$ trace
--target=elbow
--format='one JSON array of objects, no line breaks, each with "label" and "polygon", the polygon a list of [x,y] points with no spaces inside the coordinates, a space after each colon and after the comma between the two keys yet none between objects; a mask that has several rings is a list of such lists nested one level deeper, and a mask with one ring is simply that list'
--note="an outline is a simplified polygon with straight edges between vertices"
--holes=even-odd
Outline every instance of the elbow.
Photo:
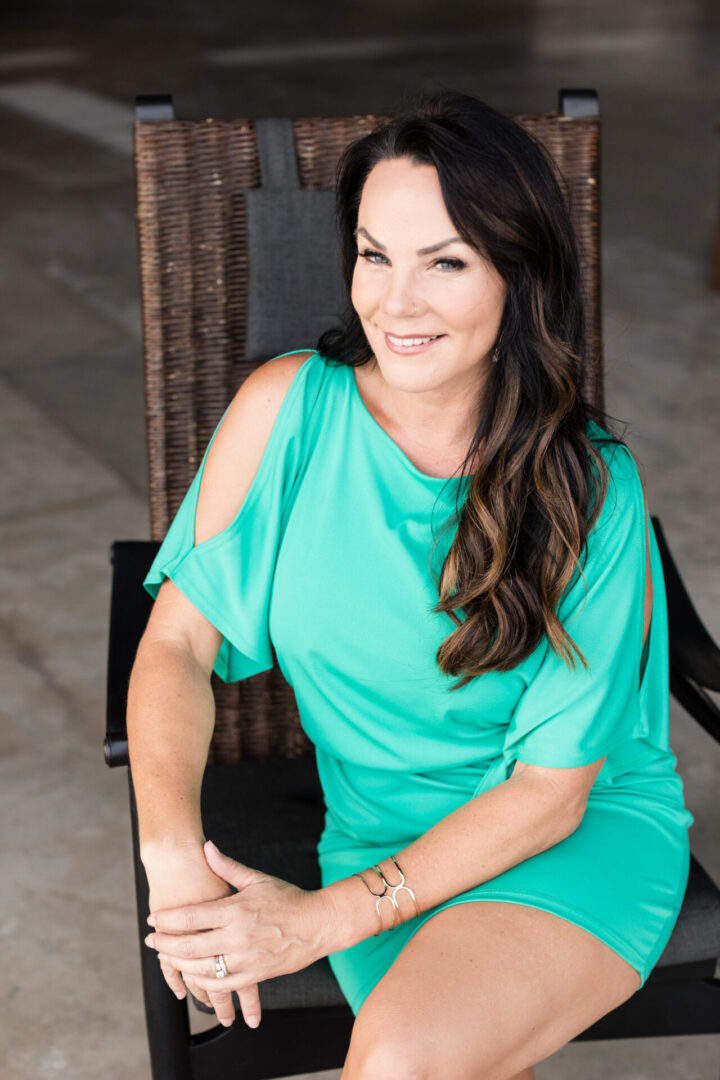
[{"label": "elbow", "polygon": [[559,826],[563,840],[574,833],[582,823],[587,805],[587,799],[566,801],[559,806],[558,815]]},{"label": "elbow", "polygon": [[549,816],[551,822],[550,831],[553,843],[558,843],[572,835],[580,825],[583,819],[586,807],[586,800],[582,802],[578,798],[572,798],[566,793],[564,797],[558,798],[556,792],[549,797],[546,789],[545,813]]},{"label": "elbow", "polygon": [[575,812],[572,814],[563,818],[563,834],[562,838],[565,839],[572,835],[578,828],[582,822],[584,815],[584,808],[579,812]]},{"label": "elbow", "polygon": [[605,759],[604,758],[589,765],[576,767],[540,766],[518,761],[510,779],[517,783],[531,786],[535,798],[541,801],[552,818],[553,825],[561,840],[571,835],[580,825],[584,817],[592,785]]}]

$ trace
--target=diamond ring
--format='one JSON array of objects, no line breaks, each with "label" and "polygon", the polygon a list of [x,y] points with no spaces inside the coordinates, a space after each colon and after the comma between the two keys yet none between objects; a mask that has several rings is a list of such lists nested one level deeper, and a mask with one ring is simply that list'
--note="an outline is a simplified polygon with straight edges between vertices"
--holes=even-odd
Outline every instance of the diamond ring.
[{"label": "diamond ring", "polygon": [[228,973],[223,954],[215,956],[215,960],[216,978],[224,978]]}]

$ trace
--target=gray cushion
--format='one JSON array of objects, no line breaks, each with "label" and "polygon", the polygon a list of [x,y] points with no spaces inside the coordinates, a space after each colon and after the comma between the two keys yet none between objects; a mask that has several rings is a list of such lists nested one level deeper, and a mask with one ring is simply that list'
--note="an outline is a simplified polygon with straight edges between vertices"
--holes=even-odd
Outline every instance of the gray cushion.
[{"label": "gray cushion", "polygon": [[720,890],[695,857],[691,853],[688,883],[680,914],[665,949],[657,961],[657,968],[695,961],[720,958]]},{"label": "gray cushion", "polygon": [[249,271],[247,305],[246,358],[254,363],[260,363],[282,352],[315,347],[319,335],[325,330],[340,323],[340,314],[346,301],[341,269],[340,247],[335,220],[335,192],[301,188],[299,184],[292,121],[286,118],[263,118],[255,121],[263,185],[243,192],[247,221],[247,244]]}]

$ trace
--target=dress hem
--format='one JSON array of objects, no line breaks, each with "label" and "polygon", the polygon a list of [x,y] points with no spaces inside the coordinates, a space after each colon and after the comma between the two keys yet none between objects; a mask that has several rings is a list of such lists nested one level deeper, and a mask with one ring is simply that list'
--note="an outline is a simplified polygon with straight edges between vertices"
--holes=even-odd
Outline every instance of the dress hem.
[{"label": "dress hem", "polygon": [[[515,890],[511,893],[500,890],[487,890],[480,896],[452,898],[438,906],[433,911],[424,913],[408,937],[408,942],[424,923],[440,910],[463,903],[490,901],[500,901],[528,906],[547,911],[560,917],[584,930],[611,948],[635,969],[642,979],[638,990],[643,986],[651,971],[644,960],[606,925],[577,912],[578,917],[573,917],[574,913],[546,898]],[[581,916],[585,921],[578,921]]]}]

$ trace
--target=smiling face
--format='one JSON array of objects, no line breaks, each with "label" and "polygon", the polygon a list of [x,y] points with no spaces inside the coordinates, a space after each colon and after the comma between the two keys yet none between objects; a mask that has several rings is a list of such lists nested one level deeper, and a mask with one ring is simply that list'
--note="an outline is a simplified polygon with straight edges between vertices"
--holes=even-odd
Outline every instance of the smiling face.
[{"label": "smiling face", "polygon": [[[385,382],[399,391],[428,392],[433,400],[452,400],[484,382],[499,331],[508,287],[490,262],[460,239],[445,206],[435,166],[414,163],[406,157],[379,162],[369,173],[362,191],[357,224],[358,259],[354,268],[351,297]],[[406,341],[433,336],[436,340],[411,346]]]}]

